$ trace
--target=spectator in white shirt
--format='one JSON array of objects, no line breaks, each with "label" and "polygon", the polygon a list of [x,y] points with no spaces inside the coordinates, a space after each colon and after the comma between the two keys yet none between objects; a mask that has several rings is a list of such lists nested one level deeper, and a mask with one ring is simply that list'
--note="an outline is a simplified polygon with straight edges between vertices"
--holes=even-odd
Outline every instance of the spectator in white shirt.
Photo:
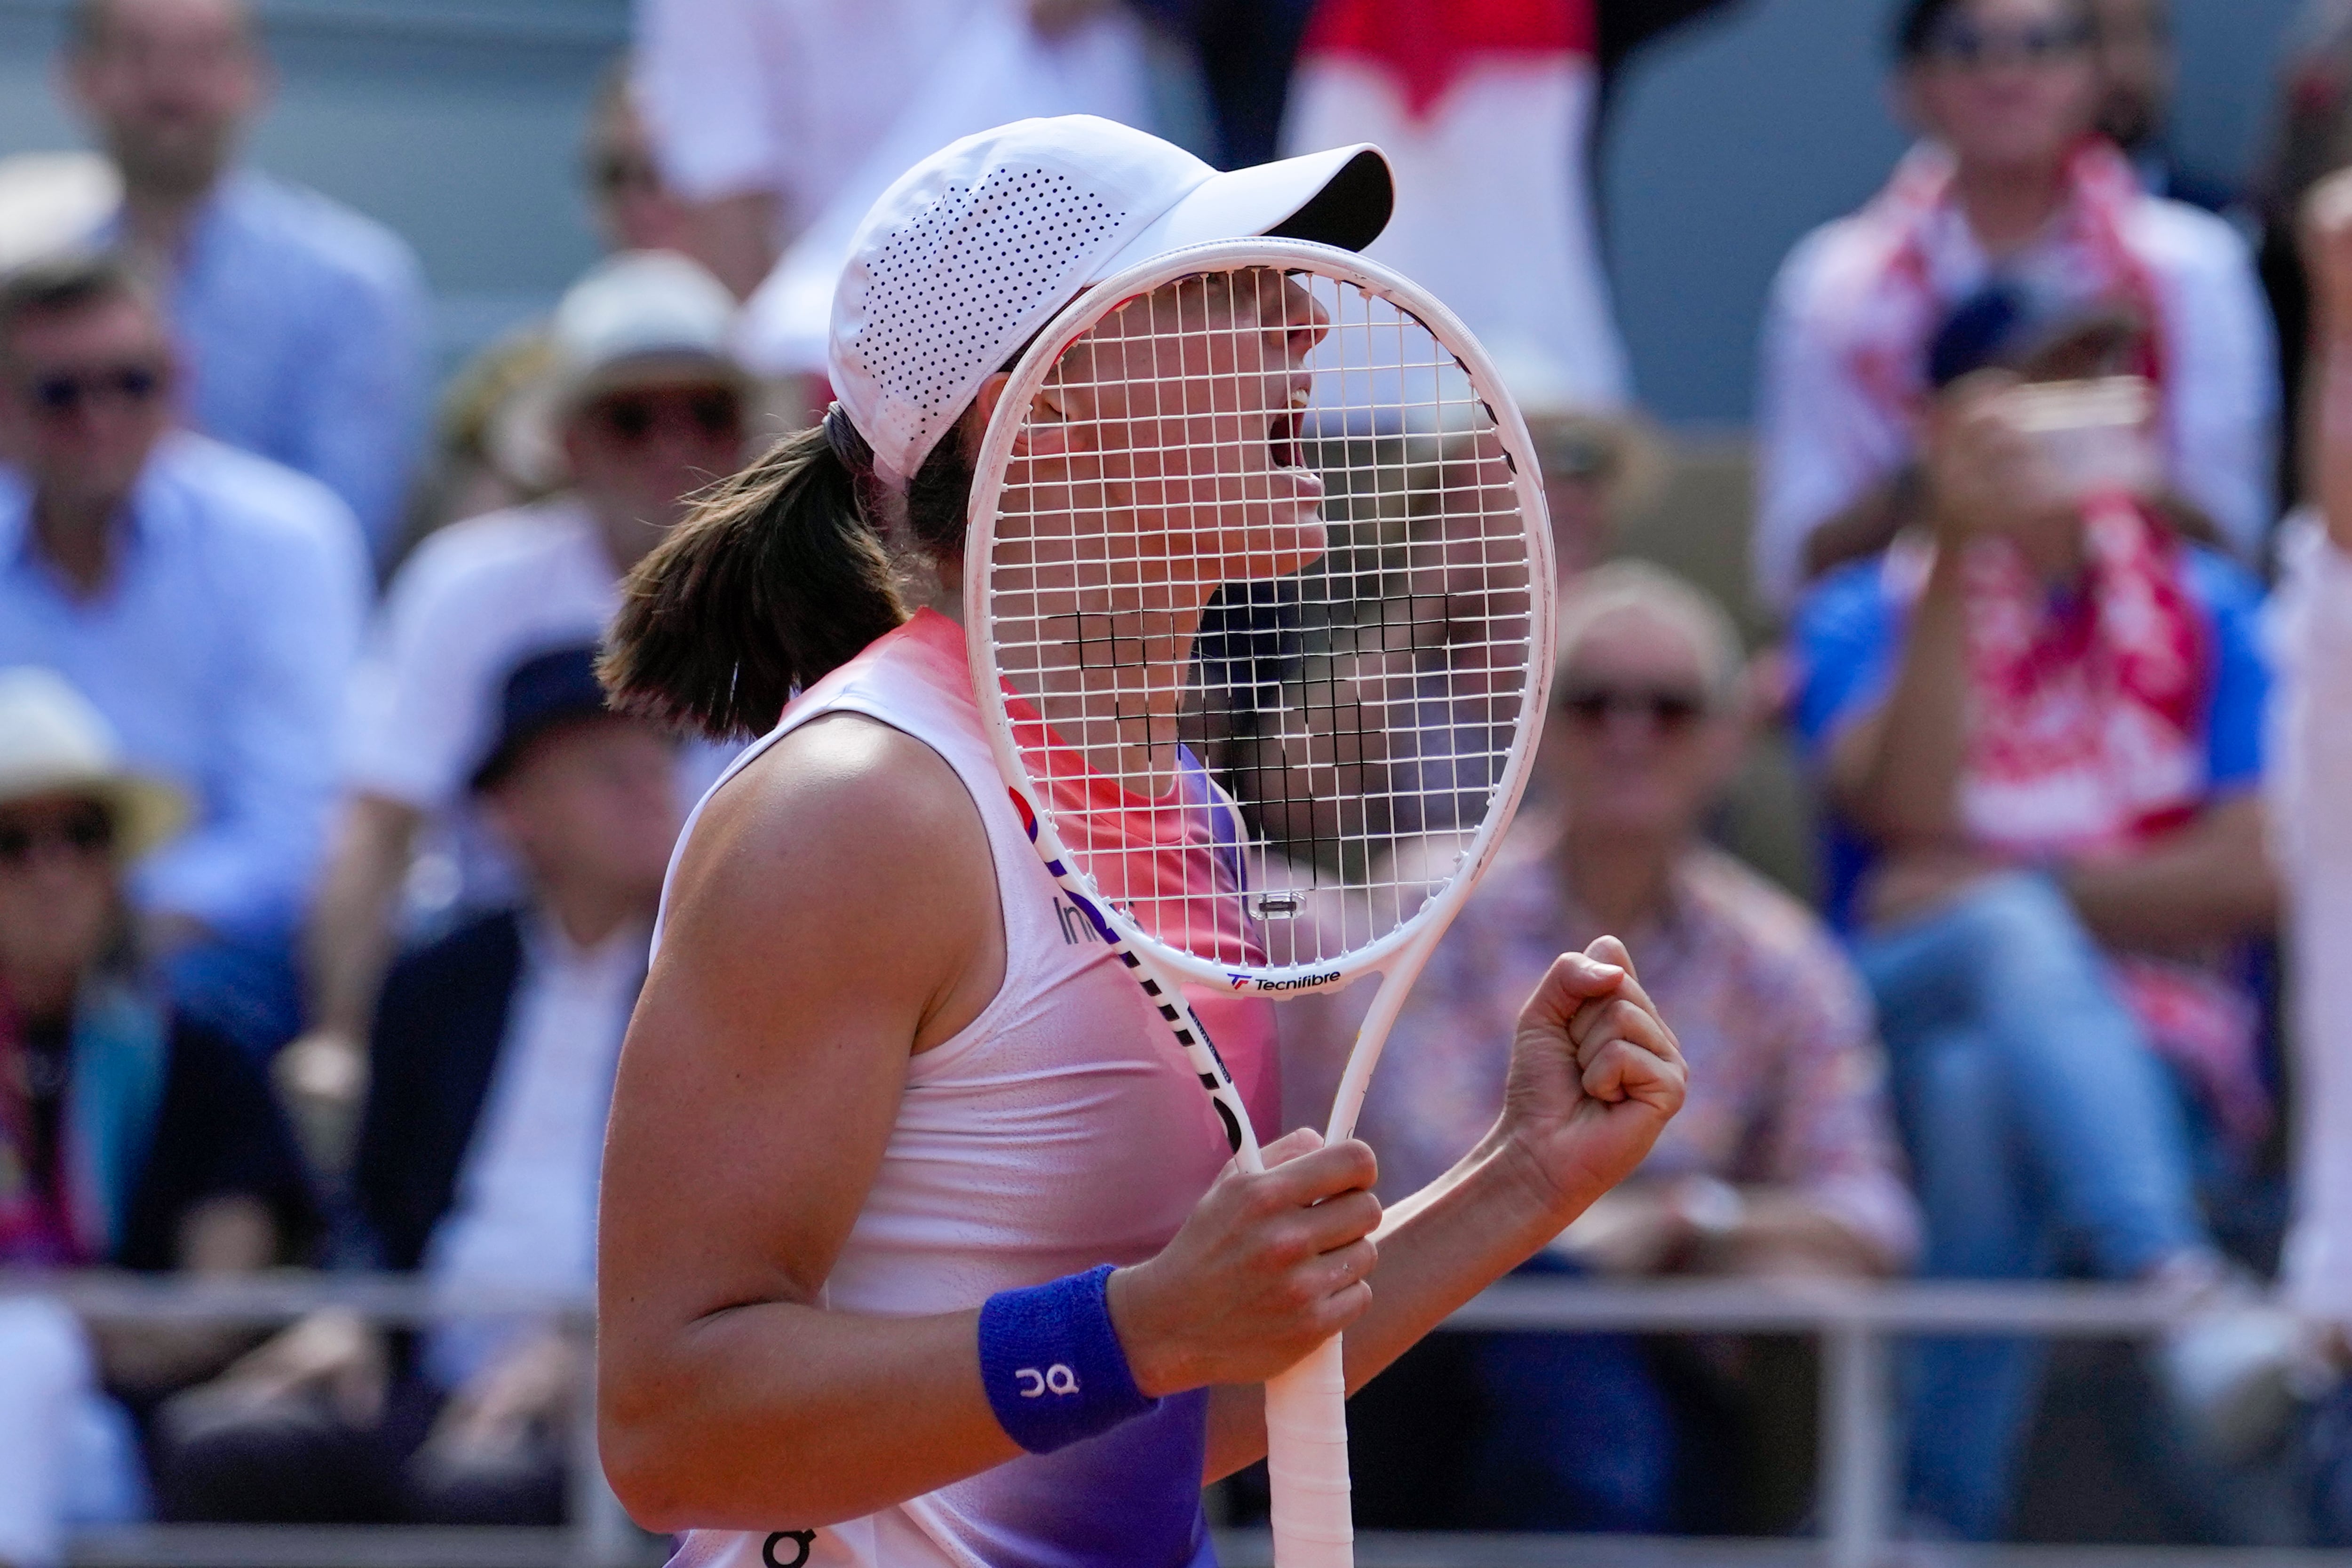
[{"label": "spectator in white shirt", "polygon": [[2252,559],[2272,521],[2272,466],[2276,403],[2273,339],[2243,241],[2214,216],[2147,195],[2114,145],[2091,134],[2102,89],[2089,0],[1904,0],[1897,25],[1900,101],[1927,139],[1903,160],[1888,187],[1857,213],[1814,230],[1784,263],[1768,310],[1759,409],[1760,492],[1753,564],[1763,598],[1784,610],[1807,581],[1839,562],[1879,550],[1920,510],[1919,429],[1928,403],[1926,344],[1954,305],[2000,280],[2132,316],[2145,326],[2150,374],[2159,385],[2169,488],[2161,503],[2175,525]]},{"label": "spectator in white shirt", "polygon": [[[954,138],[1025,115],[1091,110],[1133,124],[1148,107],[1140,31],[1116,0],[635,0],[637,83],[666,178],[692,205],[695,254],[742,297],[748,297],[788,247],[845,198],[849,205],[840,239],[897,173]],[[872,168],[873,155],[908,121],[928,126],[883,169]],[[1025,101],[1040,87],[1071,86],[1078,99]]]},{"label": "spectator in white shirt", "polygon": [[[528,900],[480,917],[407,956],[391,973],[375,1023],[374,1068],[353,1186],[383,1263],[452,1288],[585,1299],[593,1283],[597,1170],[621,1039],[645,973],[652,921],[680,812],[673,784],[675,742],[645,722],[609,712],[594,672],[595,647],[583,644],[525,658],[504,683],[497,739],[470,773],[488,816],[527,868]],[[395,1518],[456,1523],[555,1524],[562,1516],[569,1413],[584,1379],[586,1340],[547,1317],[454,1320],[428,1330],[411,1353],[394,1353],[334,1318],[312,1319],[257,1352],[163,1424],[173,1437],[158,1474],[165,1511],[180,1518],[280,1521]]]},{"label": "spectator in white shirt", "polygon": [[497,903],[511,891],[511,873],[468,809],[466,777],[494,726],[499,683],[518,660],[546,648],[600,641],[619,604],[619,579],[684,512],[693,493],[736,468],[742,458],[751,384],[725,349],[734,304],[722,285],[694,263],[674,254],[634,252],[602,262],[561,300],[550,327],[559,367],[548,389],[548,417],[569,467],[570,487],[546,500],[453,524],[428,537],[392,582],[356,687],[342,774],[345,795],[309,944],[310,1033],[291,1049],[284,1072],[319,1158],[337,1155],[336,1110],[355,1105],[366,1017],[397,926],[399,898],[427,825],[457,885],[446,900],[473,908]]}]

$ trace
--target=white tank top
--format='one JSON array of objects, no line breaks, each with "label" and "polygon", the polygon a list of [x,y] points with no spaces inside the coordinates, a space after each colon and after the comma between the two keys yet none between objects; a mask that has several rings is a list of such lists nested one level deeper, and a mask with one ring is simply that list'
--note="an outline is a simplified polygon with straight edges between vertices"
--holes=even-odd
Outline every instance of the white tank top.
[{"label": "white tank top", "polygon": [[[978,807],[996,867],[1006,945],[1003,984],[978,1018],[945,1043],[912,1057],[906,1088],[878,1173],[818,1301],[828,1310],[901,1316],[973,1309],[1000,1289],[1032,1285],[1098,1265],[1139,1263],[1163,1247],[1229,1156],[1218,1119],[1153,1007],[1041,866],[994,766],[972,695],[961,629],[925,611],[796,698],[771,733],[744,752],[711,794],[786,733],[824,713],[860,712],[926,743],[957,773]],[[810,1531],[781,1518],[770,1531],[693,1531],[684,1540],[672,1568],[1001,1568],[1034,1564],[1184,1568],[1214,1563],[1200,1506],[1205,1393],[1168,1398],[1155,1412],[1049,1456],[1031,1456],[861,1520]],[[1209,1028],[1255,1113],[1270,1115],[1276,1100],[1269,1004],[1202,995]],[[679,853],[710,796],[688,821]]]}]

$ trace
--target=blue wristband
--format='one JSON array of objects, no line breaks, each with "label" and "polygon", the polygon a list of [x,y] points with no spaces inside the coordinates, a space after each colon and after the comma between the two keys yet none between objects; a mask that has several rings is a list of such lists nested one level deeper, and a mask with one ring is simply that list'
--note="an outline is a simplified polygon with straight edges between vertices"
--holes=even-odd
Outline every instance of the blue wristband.
[{"label": "blue wristband", "polygon": [[978,1335],[981,1369],[991,1406],[1006,1433],[1031,1453],[1050,1453],[1158,1408],[1160,1400],[1145,1398],[1137,1387],[1107,1306],[1107,1282],[1113,1266],[1105,1265],[1034,1287],[1002,1291],[990,1298],[981,1310]]}]

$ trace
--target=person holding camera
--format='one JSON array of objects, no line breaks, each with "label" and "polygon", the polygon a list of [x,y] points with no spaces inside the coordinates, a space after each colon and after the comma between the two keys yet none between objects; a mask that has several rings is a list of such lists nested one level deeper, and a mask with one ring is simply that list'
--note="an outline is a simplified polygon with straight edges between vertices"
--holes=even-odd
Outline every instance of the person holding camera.
[{"label": "person holding camera", "polygon": [[[2055,1271],[2071,1239],[2100,1277],[2159,1282],[2220,1307],[2236,1292],[2194,1201],[2199,1152],[2251,1151],[2273,1116],[2256,1056],[2260,1007],[2243,972],[2242,943],[2273,931],[2278,904],[2259,791],[2266,673],[2256,638],[2261,588],[2243,569],[2169,528],[2154,499],[2162,476],[2147,384],[2104,374],[2134,361],[2136,323],[2000,284],[1962,302],[1933,339],[1923,507],[1930,526],[1824,578],[1799,606],[1794,640],[1802,670],[1798,715],[1836,817],[1832,900],[1876,997],[1927,1226],[1925,1273],[1944,1278],[2037,1279]],[[2029,1342],[1979,1338],[1922,1343],[1914,1387],[1912,1505],[1967,1537],[1992,1537],[2003,1523],[2040,1359]],[[2158,1367],[2184,1392],[2183,1368],[2249,1349],[2244,1333],[2233,1343],[2171,1342]],[[2250,1323],[2225,1313],[2207,1324],[2227,1334]]]}]

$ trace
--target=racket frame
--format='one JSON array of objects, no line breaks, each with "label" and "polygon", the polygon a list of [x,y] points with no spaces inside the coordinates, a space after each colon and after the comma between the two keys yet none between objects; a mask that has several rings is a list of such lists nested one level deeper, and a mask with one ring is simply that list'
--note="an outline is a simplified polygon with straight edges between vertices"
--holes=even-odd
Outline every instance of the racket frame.
[{"label": "racket frame", "polygon": [[[1160,983],[1162,1014],[1182,1002],[1165,983],[1171,976],[1242,994],[1292,996],[1342,987],[1369,972],[1419,965],[1483,873],[1517,809],[1547,710],[1554,664],[1551,644],[1557,570],[1539,471],[1525,423],[1489,357],[1457,316],[1403,276],[1352,252],[1305,240],[1255,238],[1208,242],[1165,253],[1088,288],[1055,317],[1024,352],[992,416],[975,465],[961,587],[968,652],[984,730],[1000,771],[1048,869],[1128,964]],[[1528,545],[1528,665],[1521,687],[1524,721],[1517,725],[1478,829],[1445,886],[1398,926],[1341,959],[1274,966],[1220,964],[1160,941],[1103,898],[1075,862],[1034,794],[1013,727],[992,632],[987,562],[1013,447],[1033,400],[1071,345],[1125,304],[1188,276],[1261,268],[1307,272],[1359,288],[1421,321],[1437,345],[1454,358],[1490,419],[1513,482]],[[1354,1097],[1360,1102],[1368,1074],[1352,1071]],[[1184,1008],[1192,1034],[1207,1041]]]},{"label": "racket frame", "polygon": [[[1375,970],[1384,975],[1335,1095],[1327,1142],[1349,1136],[1389,1032],[1422,967],[1489,862],[1518,805],[1547,711],[1553,666],[1554,557],[1539,472],[1523,420],[1483,349],[1454,313],[1398,274],[1345,250],[1297,240],[1220,241],[1177,250],[1118,274],[1082,294],[1048,323],[1018,362],[983,437],[969,513],[962,591],[968,650],[984,731],[1013,804],[1050,876],[1145,988],[1211,1095],[1244,1172],[1265,1168],[1245,1104],[1181,992],[1181,978],[1244,994],[1280,996],[1336,988]],[[1258,267],[1303,270],[1356,286],[1417,319],[1460,365],[1488,414],[1513,479],[1528,546],[1528,666],[1522,687],[1522,713],[1479,826],[1445,887],[1392,931],[1342,959],[1313,964],[1240,968],[1211,963],[1156,939],[1116,908],[1072,862],[1047,813],[1038,808],[1014,734],[991,630],[987,561],[1011,449],[1033,398],[1071,344],[1126,302],[1187,276]],[[1265,1386],[1274,1542],[1281,1568],[1353,1568],[1345,1415],[1346,1384],[1342,1338],[1335,1334]]]}]

